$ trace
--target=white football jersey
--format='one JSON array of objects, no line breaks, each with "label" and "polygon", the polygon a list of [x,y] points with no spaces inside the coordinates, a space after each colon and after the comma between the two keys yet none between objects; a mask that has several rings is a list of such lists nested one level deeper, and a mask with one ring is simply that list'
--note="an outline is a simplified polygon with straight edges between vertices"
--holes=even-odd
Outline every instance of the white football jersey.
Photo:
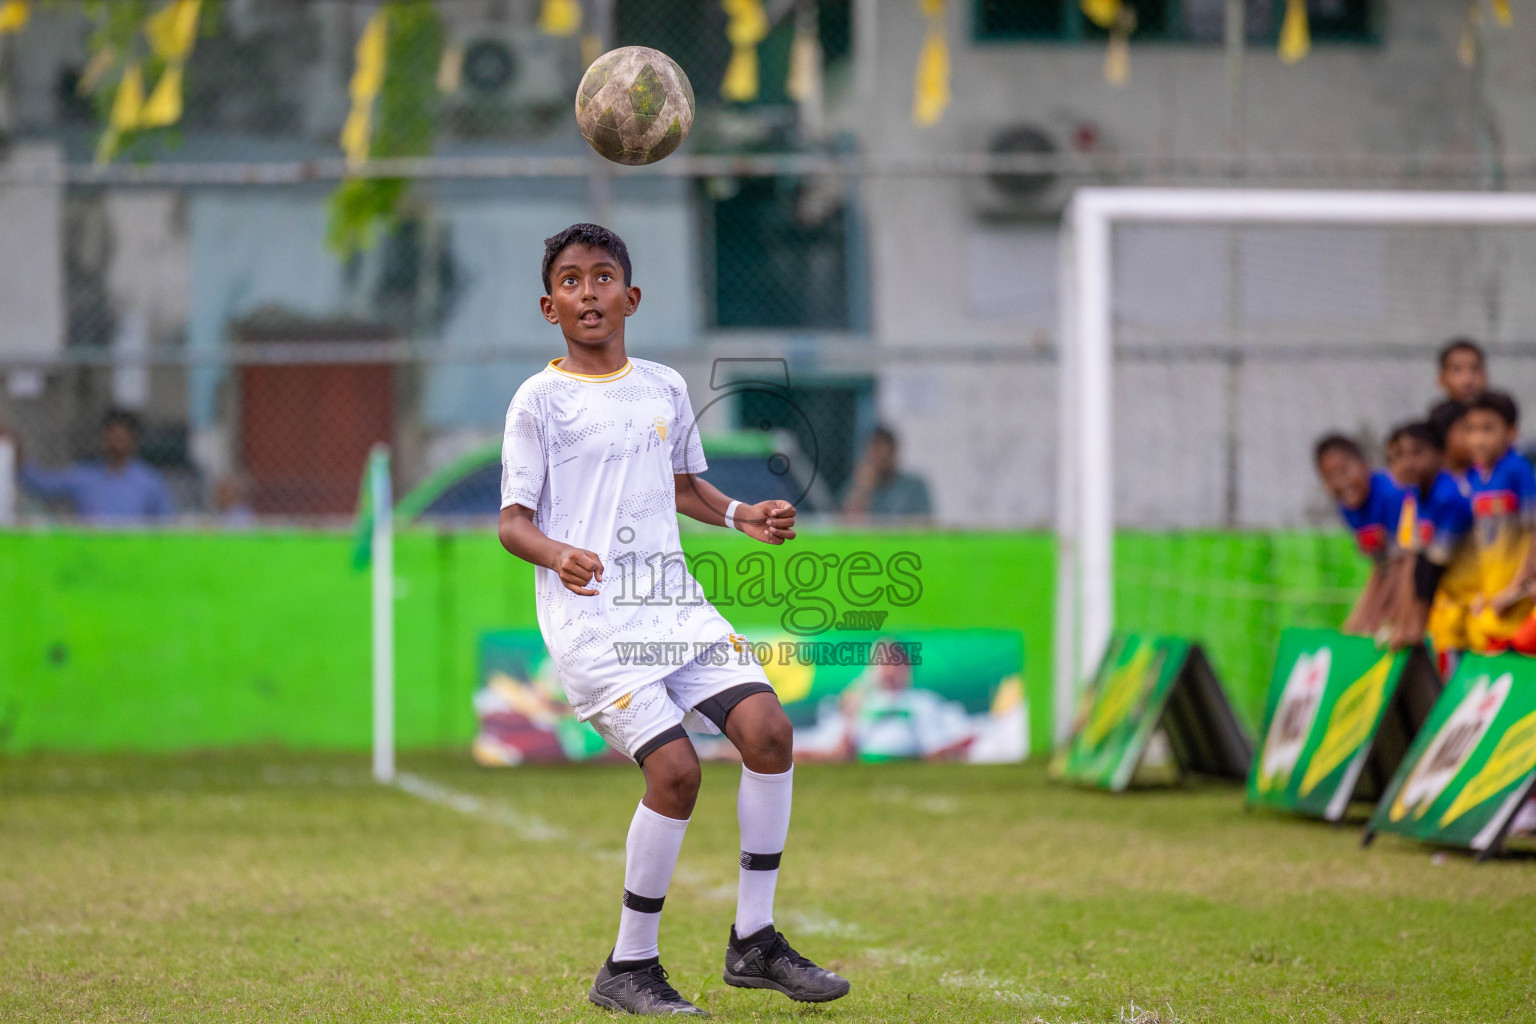
[{"label": "white football jersey", "polygon": [[611,375],[589,376],[565,372],[557,359],[520,386],[507,413],[502,459],[502,508],[518,504],[533,511],[535,525],[549,538],[597,553],[605,573],[597,596],[580,596],[566,589],[553,569],[535,568],[537,616],[541,631],[577,717],[583,721],[632,690],[681,667],[671,659],[636,659],[634,645],[660,643],[712,644],[731,633],[731,626],[708,601],[684,563],[677,522],[674,473],[702,473],[706,465],[685,383],[675,369],[636,358]]}]

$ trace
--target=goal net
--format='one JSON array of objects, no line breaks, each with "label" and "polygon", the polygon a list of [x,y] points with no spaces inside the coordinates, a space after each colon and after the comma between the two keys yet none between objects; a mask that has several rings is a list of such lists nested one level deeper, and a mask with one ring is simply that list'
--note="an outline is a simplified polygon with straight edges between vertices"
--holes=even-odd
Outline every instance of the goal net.
[{"label": "goal net", "polygon": [[1280,630],[1293,625],[1338,626],[1368,572],[1314,474],[1312,442],[1330,430],[1351,435],[1377,460],[1392,425],[1423,416],[1438,399],[1436,353],[1451,337],[1471,337],[1488,349],[1491,385],[1528,400],[1536,394],[1536,196],[1505,194],[1225,190],[1085,189],[1075,195],[1063,224],[1056,713],[1058,737],[1068,728],[1074,696],[1116,628],[1188,635],[1206,645],[1242,716],[1258,718]]}]

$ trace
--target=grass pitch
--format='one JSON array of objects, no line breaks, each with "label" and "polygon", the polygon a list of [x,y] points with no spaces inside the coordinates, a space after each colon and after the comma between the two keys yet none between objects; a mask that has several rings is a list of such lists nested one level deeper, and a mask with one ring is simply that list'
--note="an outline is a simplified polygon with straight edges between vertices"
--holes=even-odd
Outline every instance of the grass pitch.
[{"label": "grass pitch", "polygon": [[[852,995],[825,1007],[801,1008],[772,993],[730,990],[719,979],[736,878],[735,768],[710,765],[662,924],[662,953],[677,988],[722,1019],[1089,1021],[1483,1021],[1536,1019],[1536,861],[1520,857],[1479,866],[1460,853],[1441,856],[1387,836],[1361,851],[1358,831],[1242,811],[1238,789],[1214,786],[1113,797],[1047,784],[1042,768],[902,765],[799,767],[793,828],[779,888],[779,924],[802,951],[851,978]],[[434,1021],[613,1020],[584,1001],[591,976],[611,945],[622,881],[622,841],[642,784],[629,767],[478,771],[455,757],[407,758],[410,792],[372,785],[362,758],[249,754],[168,758],[30,758],[0,762],[0,1021]]]}]

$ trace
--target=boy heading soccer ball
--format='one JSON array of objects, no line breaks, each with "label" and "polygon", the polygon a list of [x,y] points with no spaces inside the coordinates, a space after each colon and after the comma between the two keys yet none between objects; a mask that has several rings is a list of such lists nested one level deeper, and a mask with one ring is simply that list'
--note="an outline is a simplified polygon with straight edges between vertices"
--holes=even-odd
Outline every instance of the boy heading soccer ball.
[{"label": "boy heading soccer ball", "polygon": [[[624,888],[617,941],[588,994],[594,1004],[634,1014],[703,1014],[670,985],[658,955],[659,918],[700,785],[700,765],[682,722],[722,730],[743,757],[737,808],[741,835],[737,912],[727,945],[723,980],[734,986],[777,990],[798,1001],[823,1002],[846,995],[849,983],[798,954],[773,926],[773,897],[791,812],[792,727],[752,650],[705,597],[683,558],[676,515],[739,530],[762,542],[779,545],[795,538],[796,509],[783,501],[742,504],[698,477],[706,465],[685,383],[677,372],[661,364],[627,357],[624,324],[641,303],[626,245],[615,233],[594,224],[577,224],[545,241],[541,311],[564,335],[567,353],[524,382],[509,405],[504,436],[500,541],[509,552],[535,565],[537,620],[568,699],[580,718],[643,769],[647,789],[628,830]],[[658,657],[639,664],[619,652],[648,649],[702,651],[681,666]]]}]

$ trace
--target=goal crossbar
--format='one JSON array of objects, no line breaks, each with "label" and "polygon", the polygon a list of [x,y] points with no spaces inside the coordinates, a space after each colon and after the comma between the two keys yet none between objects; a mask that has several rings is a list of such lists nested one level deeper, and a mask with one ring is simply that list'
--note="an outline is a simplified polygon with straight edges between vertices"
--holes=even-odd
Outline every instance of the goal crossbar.
[{"label": "goal crossbar", "polygon": [[1061,296],[1058,395],[1057,540],[1053,702],[1056,743],[1068,738],[1080,684],[1108,644],[1113,628],[1113,383],[1112,232],[1116,223],[1223,224],[1515,226],[1536,224],[1536,194],[1403,191],[1133,188],[1089,187],[1074,192],[1061,226],[1060,281]]}]

